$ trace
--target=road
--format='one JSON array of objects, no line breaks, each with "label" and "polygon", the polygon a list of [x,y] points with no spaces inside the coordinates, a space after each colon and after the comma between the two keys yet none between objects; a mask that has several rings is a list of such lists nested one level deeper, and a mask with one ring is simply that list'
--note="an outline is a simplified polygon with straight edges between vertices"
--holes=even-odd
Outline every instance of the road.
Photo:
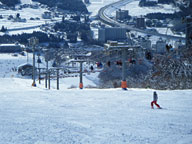
[{"label": "road", "polygon": [[98,15],[101,21],[109,25],[119,27],[126,28],[127,30],[134,31],[149,35],[157,36],[169,39],[182,40],[186,40],[184,39],[186,38],[177,36],[162,34],[155,32],[151,32],[144,30],[136,28],[133,27],[125,24],[120,23],[113,19],[112,20],[112,16],[111,13],[115,11],[119,8],[120,8],[125,5],[129,3],[135,1],[133,0],[120,0],[120,1],[112,3],[103,7],[99,10]]}]

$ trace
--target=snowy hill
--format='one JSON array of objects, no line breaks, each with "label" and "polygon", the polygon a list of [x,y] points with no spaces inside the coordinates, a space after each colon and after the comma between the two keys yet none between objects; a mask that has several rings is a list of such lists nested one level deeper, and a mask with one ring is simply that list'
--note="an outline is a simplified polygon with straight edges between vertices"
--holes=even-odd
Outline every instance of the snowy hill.
[{"label": "snowy hill", "polygon": [[[152,94],[154,90],[148,89],[128,89],[128,91],[123,91],[120,89],[90,89],[86,88],[82,90],[77,88],[69,89],[72,85],[78,86],[79,81],[79,77],[64,78],[60,80],[60,90],[56,90],[56,80],[51,80],[51,91],[44,88],[44,81],[39,85],[37,81],[37,87],[31,87],[32,79],[22,78],[17,76],[16,72],[9,71],[12,67],[24,62],[26,62],[26,57],[15,57],[5,54],[0,57],[1,70],[0,87],[0,143],[17,144],[26,144],[30,143],[37,144],[81,144],[79,143],[88,144],[163,144],[167,143],[174,144],[192,144],[192,109],[191,100],[192,90],[162,91],[157,91],[159,98],[158,102],[164,109],[151,109],[150,104],[152,100]],[[97,74],[83,76],[84,85],[95,85]],[[31,55],[29,60],[31,62]]]},{"label": "snowy hill", "polygon": [[86,144],[139,144],[143,143],[152,144],[156,143],[159,144],[171,143],[178,144],[192,144],[192,121],[191,90],[179,91],[156,91],[159,95],[159,99],[158,103],[165,109],[150,109],[150,103],[152,99],[152,90],[138,89],[130,89],[127,91],[123,91],[119,89],[86,89],[82,90],[76,89],[66,90],[68,89],[54,90],[47,90],[38,86],[37,88],[31,87],[31,81],[13,78],[1,78],[0,87],[0,143],[21,144],[31,143],[36,144],[70,144],[68,143],[79,144],[81,143]]},{"label": "snowy hill", "polygon": [[[0,144],[192,144],[192,107],[191,103],[192,99],[192,90],[175,90],[157,91],[158,97],[158,103],[164,109],[151,109],[152,94],[154,90],[150,89],[134,89],[130,88],[126,91],[119,89],[96,89],[99,82],[98,73],[86,74],[83,78],[84,90],[78,89],[79,81],[79,77],[77,74],[73,77],[64,78],[60,79],[60,90],[56,90],[56,80],[51,80],[51,90],[45,89],[45,82],[43,79],[40,84],[36,81],[38,87],[31,87],[32,79],[29,77],[21,77],[15,70],[19,65],[27,62],[27,56],[15,56],[11,54],[0,54]],[[92,16],[96,15],[95,10],[114,0],[104,0],[104,1],[90,5],[89,9],[92,9]],[[22,4],[28,4],[32,0],[22,0]],[[29,54],[28,62],[32,64],[32,55]],[[42,65],[45,66],[44,62]]]},{"label": "snowy hill", "polygon": [[[46,23],[52,21],[49,19],[44,19],[42,18],[42,14],[47,11],[49,11],[48,8],[41,6],[31,1],[25,0],[25,1],[23,0],[21,4],[21,5],[16,6],[16,9],[10,9],[6,10],[4,9],[0,9],[0,12],[3,18],[3,19],[0,20],[0,28],[3,26],[7,28],[9,32],[7,33],[11,35],[15,34],[30,33],[31,33],[34,31],[40,31],[40,27],[39,26]],[[15,19],[15,18],[18,13],[20,14],[20,16],[21,20],[19,21]],[[21,6],[24,4],[31,4],[24,7]],[[1,33],[0,31],[0,35],[2,35],[5,33]],[[11,20],[10,17],[13,17]]]}]

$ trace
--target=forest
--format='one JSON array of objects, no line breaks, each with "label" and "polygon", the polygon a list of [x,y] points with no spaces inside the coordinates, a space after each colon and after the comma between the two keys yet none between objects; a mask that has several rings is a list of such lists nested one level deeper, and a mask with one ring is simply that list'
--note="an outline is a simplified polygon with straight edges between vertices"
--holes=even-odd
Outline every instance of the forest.
[{"label": "forest", "polygon": [[15,6],[15,5],[20,3],[20,0],[0,0],[1,3],[6,5],[9,6]]},{"label": "forest", "polygon": [[46,33],[40,32],[33,32],[32,34],[22,33],[24,34],[10,35],[6,35],[0,36],[0,43],[11,43],[18,42],[22,44],[26,44],[28,43],[28,39],[32,37],[36,37],[38,38],[40,43],[50,42],[54,42],[56,43],[65,41],[63,39],[55,37],[54,35],[50,35],[48,38],[48,35]]},{"label": "forest", "polygon": [[78,11],[82,13],[88,13],[88,11],[85,5],[82,1],[78,0],[48,0],[50,1],[46,0],[32,0],[38,2],[39,2],[46,5],[50,7],[57,7],[64,10],[74,11]]}]

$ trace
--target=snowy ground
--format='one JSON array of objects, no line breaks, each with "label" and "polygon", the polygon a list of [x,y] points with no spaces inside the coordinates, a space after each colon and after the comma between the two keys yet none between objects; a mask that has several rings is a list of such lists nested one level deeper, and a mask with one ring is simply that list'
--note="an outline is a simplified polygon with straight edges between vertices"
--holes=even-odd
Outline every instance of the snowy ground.
[{"label": "snowy ground", "polygon": [[[0,89],[0,143],[9,144],[72,144],[124,144],[163,144],[167,143],[174,144],[192,144],[192,121],[191,90],[179,91],[156,91],[159,95],[159,104],[165,109],[150,109],[150,102],[152,98],[152,90],[142,89],[130,89],[127,91],[123,91],[119,89],[86,89],[82,90],[76,89],[47,90],[39,86],[36,88],[31,87],[31,80],[26,80],[14,78],[1,78]],[[66,83],[61,83],[61,85],[69,85]],[[78,80],[75,78],[74,82]]]},{"label": "snowy ground", "polygon": [[20,0],[22,4],[32,4],[32,0]]},{"label": "snowy ground", "polygon": [[[16,75],[16,72],[12,72],[7,69],[27,61],[25,56],[14,57],[10,55],[4,54],[0,56],[0,69],[1,73],[0,78],[0,143],[5,144],[155,144],[192,144],[192,107],[191,103],[192,99],[192,90],[157,91],[159,98],[158,102],[164,109],[151,109],[150,104],[152,97],[153,90],[149,89],[133,89],[129,88],[127,92],[120,89],[90,89],[86,88],[82,90],[75,88],[69,88],[73,85],[77,88],[79,81],[79,77],[75,77],[60,79],[60,90],[56,90],[56,80],[51,80],[51,91],[44,88],[44,81],[39,85],[37,81],[37,87],[31,87],[32,79],[22,78]],[[95,86],[98,81],[97,73],[84,76],[83,81],[85,86],[88,85]],[[3,79],[3,73],[7,75]],[[29,62],[32,57],[30,56]]]},{"label": "snowy ground", "polygon": [[149,13],[155,13],[159,12],[164,13],[174,13],[174,12],[179,10],[170,5],[165,5],[167,4],[161,5],[159,3],[157,7],[139,7],[139,0],[136,0],[122,7],[122,9],[127,10],[129,10],[129,14],[132,16],[136,16],[145,15]]},{"label": "snowy ground", "polygon": [[[4,26],[9,29],[13,29],[26,27],[37,26],[42,24],[46,24],[45,23],[47,20],[42,19],[41,16],[45,11],[48,11],[45,9],[36,9],[28,8],[24,8],[21,10],[14,11],[12,10],[3,10],[1,9],[0,11],[1,15],[5,18],[0,20],[0,27]],[[17,13],[20,13],[20,17],[23,19],[24,18],[28,21],[26,22],[14,22],[10,20],[7,20],[8,16],[11,15],[14,17],[15,17]],[[15,34],[25,32],[29,32],[29,30],[31,31],[31,29],[28,30],[23,31],[19,31],[21,30],[14,32],[10,32],[10,34]],[[41,19],[39,20],[30,20],[30,18],[37,18],[37,17]]]},{"label": "snowy ground", "polygon": [[[16,6],[17,10],[11,10],[0,9],[0,13],[3,17],[3,19],[0,19],[0,29],[3,25],[4,26],[9,30],[11,30],[7,33],[11,35],[15,34],[30,33],[31,33],[34,31],[40,31],[40,30],[39,26],[43,24],[50,23],[54,23],[50,20],[52,19],[44,19],[42,18],[42,14],[47,11],[49,11],[48,8],[44,7],[40,7],[38,9],[34,8],[29,8],[31,7],[19,9],[18,10],[19,6],[20,5]],[[16,22],[12,20],[8,20],[7,18],[11,15],[14,17],[16,17],[17,12],[18,14],[19,12],[21,20],[22,19],[26,19],[26,22]],[[37,2],[33,2],[30,0],[21,0],[21,4],[29,4],[31,5],[38,4]],[[60,18],[53,18],[54,21],[59,21],[62,19]],[[37,20],[30,20],[31,17]],[[5,33],[0,32],[0,35],[2,35]],[[35,18],[39,18],[39,20],[38,20]],[[17,28],[22,28],[21,30]],[[17,29],[19,30],[14,30]],[[23,29],[24,28],[26,29]]]},{"label": "snowy ground", "polygon": [[[86,88],[82,90],[75,88],[71,89],[71,87],[78,87],[79,81],[79,77],[73,77],[60,79],[60,90],[56,90],[56,80],[51,80],[51,90],[45,89],[44,81],[39,85],[37,81],[37,87],[31,87],[32,81],[30,78],[22,78],[15,72],[11,69],[27,61],[27,56],[21,56],[15,57],[10,54],[1,54],[0,57],[0,143],[5,144],[192,144],[192,107],[191,103],[192,99],[192,90],[157,91],[159,98],[158,102],[164,109],[151,109],[150,104],[152,97],[153,90],[149,89],[133,89],[129,88],[127,92],[120,89],[90,89]],[[97,72],[83,77],[84,86],[96,86],[98,82]],[[32,58],[30,54],[30,60],[30,63]]]},{"label": "snowy ground", "polygon": [[[26,77],[23,77],[14,70],[18,68],[18,66],[28,63],[31,64],[33,63],[32,58],[33,57],[32,53],[29,53],[27,59],[27,52],[25,57],[19,54],[17,55],[19,56],[15,56],[12,54],[0,54],[0,78],[21,78],[26,80]],[[61,85],[61,88],[67,88],[74,87],[78,87],[79,83],[79,78],[76,78],[76,82],[74,82],[74,78],[72,77],[77,77],[80,75],[77,73],[68,75],[70,77],[63,79],[60,80],[61,83],[67,83],[67,85]],[[90,86],[95,87],[98,82],[99,81],[97,77],[98,73],[96,72],[91,74],[89,73],[84,74],[86,78],[84,80],[84,86],[86,87]],[[40,57],[40,58],[42,62],[40,65],[41,68],[45,68],[46,66],[45,60],[44,57]],[[72,68],[70,69],[71,71],[75,70],[79,70],[79,66],[80,65],[76,64],[74,66],[73,68],[71,63],[70,65],[68,65]],[[83,70],[91,71],[90,70],[90,65],[84,63],[84,67]],[[53,80],[53,89],[55,88],[56,90],[56,82],[57,81]],[[47,64],[49,64],[49,68],[52,68],[53,61],[51,61]],[[96,69],[96,65],[90,64],[93,65],[96,71],[98,71],[98,69]],[[42,88],[45,86],[43,85],[40,87]],[[62,74],[62,71],[59,72]],[[36,55],[36,59],[37,61],[37,57]],[[29,76],[28,79],[30,79]],[[36,66],[37,68],[37,63]],[[45,83],[44,81],[43,84]],[[31,83],[31,80],[30,81]]]},{"label": "snowy ground", "polygon": [[90,0],[90,5],[87,6],[88,11],[91,12],[91,16],[96,16],[97,15],[100,8],[104,7],[104,6],[114,2],[117,2],[119,0]]}]

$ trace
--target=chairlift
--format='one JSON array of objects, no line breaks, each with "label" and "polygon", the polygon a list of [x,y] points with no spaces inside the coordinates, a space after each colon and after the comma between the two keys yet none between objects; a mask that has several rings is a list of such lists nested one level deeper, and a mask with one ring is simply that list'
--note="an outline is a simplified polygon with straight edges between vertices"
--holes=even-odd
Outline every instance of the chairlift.
[{"label": "chairlift", "polygon": [[40,58],[38,58],[37,61],[37,63],[42,63]]}]

